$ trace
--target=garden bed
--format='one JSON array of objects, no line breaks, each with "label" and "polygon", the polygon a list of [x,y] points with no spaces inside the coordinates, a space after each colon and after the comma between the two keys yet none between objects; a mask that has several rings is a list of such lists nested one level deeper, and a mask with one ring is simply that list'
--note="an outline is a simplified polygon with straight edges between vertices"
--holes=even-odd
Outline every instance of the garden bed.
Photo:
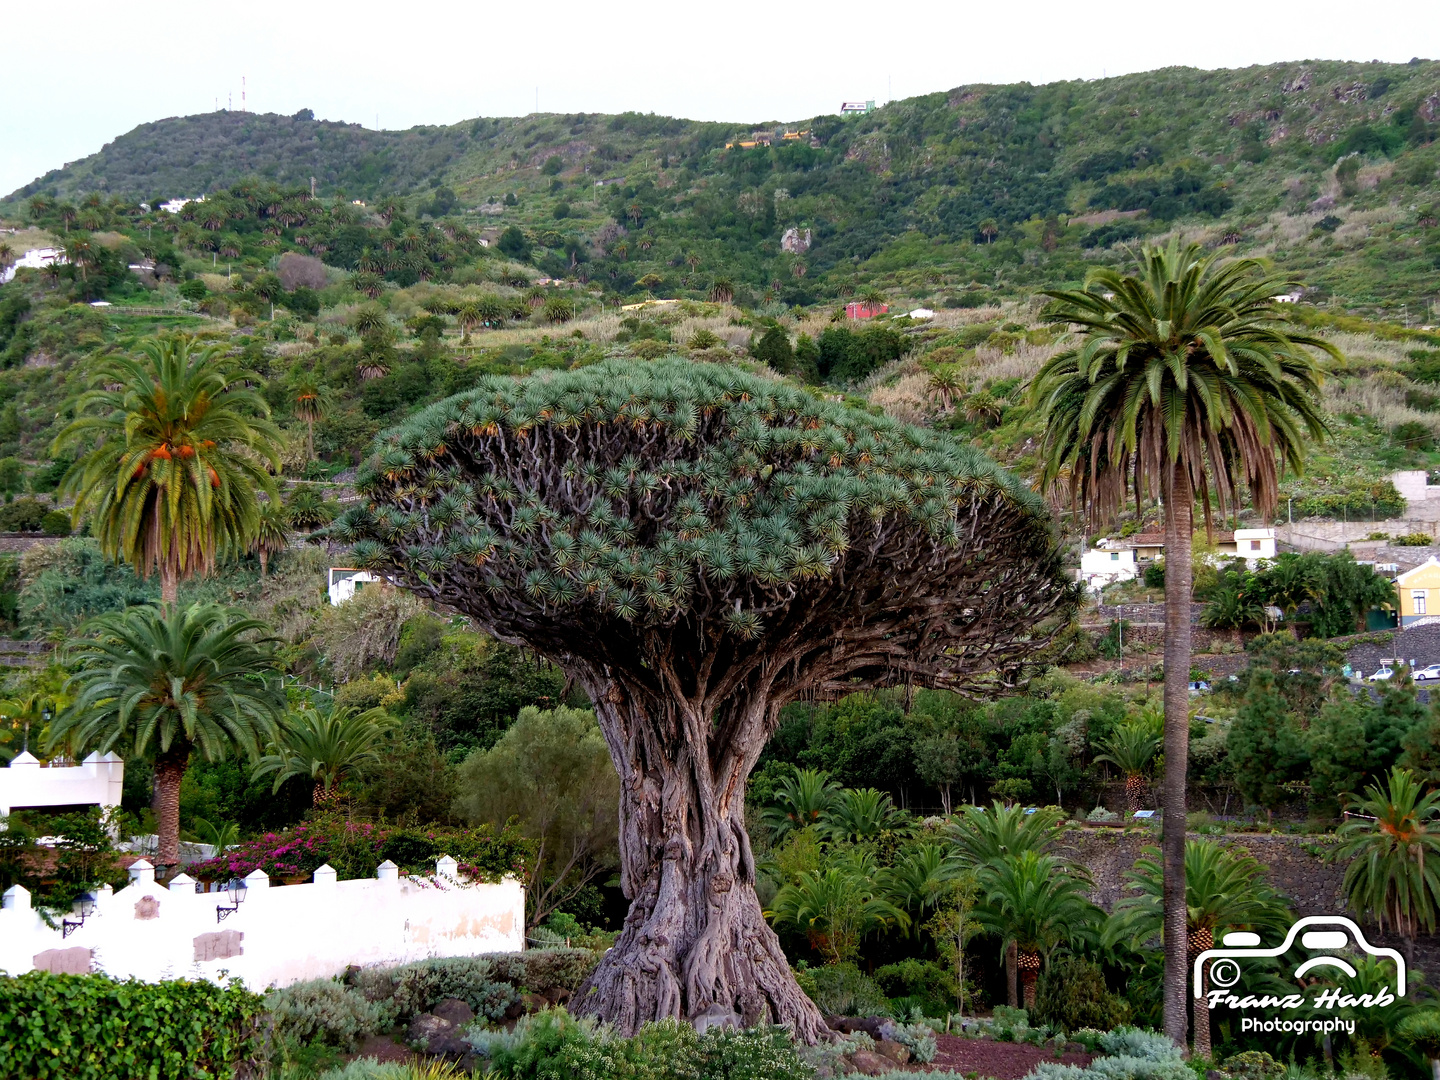
[{"label": "garden bed", "polygon": [[997,1080],[1020,1080],[1042,1062],[1060,1062],[1084,1068],[1090,1064],[1095,1055],[1084,1052],[1065,1052],[1057,1060],[1052,1049],[1029,1044],[998,1041],[990,1038],[968,1038],[954,1035],[936,1034],[937,1054],[929,1066],[930,1070],[942,1069],[967,1075],[972,1074]]}]

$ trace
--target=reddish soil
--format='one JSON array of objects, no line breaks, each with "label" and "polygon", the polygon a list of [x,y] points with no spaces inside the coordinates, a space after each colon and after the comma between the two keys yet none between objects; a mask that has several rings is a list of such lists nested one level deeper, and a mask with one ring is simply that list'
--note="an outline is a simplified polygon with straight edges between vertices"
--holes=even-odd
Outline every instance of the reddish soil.
[{"label": "reddish soil", "polygon": [[347,1055],[345,1061],[361,1058],[372,1058],[382,1062],[407,1063],[416,1059],[417,1055],[388,1036],[373,1035],[366,1038],[353,1055]]},{"label": "reddish soil", "polygon": [[995,1041],[990,1039],[968,1038],[953,1035],[937,1034],[937,1054],[930,1067],[1003,1080],[1020,1080],[1042,1061],[1057,1061],[1086,1068],[1094,1056],[1082,1052],[1066,1053],[1056,1060],[1052,1049],[1025,1044]]}]

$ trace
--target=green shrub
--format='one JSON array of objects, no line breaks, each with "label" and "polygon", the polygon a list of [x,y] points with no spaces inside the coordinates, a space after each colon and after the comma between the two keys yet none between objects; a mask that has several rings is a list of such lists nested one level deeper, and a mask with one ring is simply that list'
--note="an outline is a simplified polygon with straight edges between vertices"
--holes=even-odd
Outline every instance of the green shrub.
[{"label": "green shrub", "polygon": [[1259,1051],[1245,1051],[1225,1059],[1221,1064],[1221,1069],[1238,1080],[1277,1080],[1286,1073],[1286,1065],[1276,1061],[1267,1053]]},{"label": "green shrub", "polygon": [[1068,1031],[1082,1028],[1111,1029],[1126,1023],[1130,1017],[1127,1003],[1107,987],[1102,970],[1092,961],[1076,957],[1063,957],[1053,961],[1042,975],[1038,986],[1035,1012],[1037,1019]]},{"label": "green shrub", "polygon": [[823,1014],[833,1016],[890,1016],[890,1002],[875,982],[866,976],[852,963],[840,963],[810,969],[813,979],[812,999]]},{"label": "green shrub", "polygon": [[17,977],[0,977],[0,1068],[5,1075],[37,1080],[111,1080],[117,1077],[144,1077],[159,1080],[199,1077],[224,1080],[252,1070],[257,1063],[262,999],[234,980],[225,988],[203,981],[121,982],[102,975],[57,975],[31,971]]},{"label": "green shrub", "polygon": [[1146,565],[1143,571],[1143,584],[1149,588],[1163,588],[1165,579],[1165,569],[1163,561],[1153,561]]},{"label": "green shrub", "polygon": [[1407,1043],[1423,1057],[1432,1060],[1440,1057],[1440,1010],[1426,1009],[1413,1012],[1398,1025],[1397,1031],[1401,1040]]},{"label": "green shrub", "polygon": [[1394,537],[1390,540],[1391,546],[1430,546],[1435,540],[1430,534],[1422,532],[1415,532]]},{"label": "green shrub", "polygon": [[1027,1076],[1024,1080],[1086,1080],[1087,1075],[1085,1070],[1074,1065],[1051,1061],[1038,1063]]},{"label": "green shrub", "polygon": [[1172,1057],[1161,1059],[1123,1055],[1097,1058],[1086,1071],[1086,1080],[1194,1080],[1195,1074],[1180,1056],[1179,1048],[1170,1043],[1174,1052]]},{"label": "green shrub", "polygon": [[880,989],[891,999],[911,998],[932,1014],[941,1013],[955,1002],[954,975],[948,968],[936,962],[908,958],[902,961],[877,968],[873,976]]},{"label": "green shrub", "polygon": [[921,1064],[929,1064],[939,1051],[934,1029],[923,1023],[893,1025],[890,1038],[909,1049],[914,1060]]},{"label": "green shrub", "polygon": [[1101,1036],[1099,1043],[1100,1049],[1108,1055],[1133,1057],[1151,1061],[1179,1060],[1181,1050],[1165,1034],[1134,1027],[1120,1027]]},{"label": "green shrub", "polygon": [[43,515],[40,523],[41,531],[47,536],[69,536],[72,531],[71,519],[69,514],[60,510],[50,510]]},{"label": "green shrub", "polygon": [[319,1043],[344,1049],[351,1048],[364,1038],[391,1025],[397,1016],[388,1001],[368,1001],[364,995],[333,981],[317,979],[293,984],[285,988],[271,991],[266,997],[266,1005],[272,1017],[274,1037],[291,1038],[301,1044]]},{"label": "green shrub", "polygon": [[[502,1018],[510,1005],[520,1000],[514,984],[493,978],[493,964],[480,956],[427,959],[388,970],[393,1006],[397,1017],[405,1019],[430,1010],[444,999],[453,998],[465,1001],[476,1014],[494,1021]],[[367,986],[362,992],[369,999],[376,1000]]]},{"label": "green shrub", "polygon": [[815,1071],[801,1059],[786,1030],[778,1028],[714,1029],[699,1037],[689,1024],[673,1020],[645,1024],[634,1038],[619,1038],[611,1029],[587,1019],[577,1019],[561,1009],[551,1009],[522,1018],[511,1032],[485,1030],[473,1031],[467,1036],[479,1055],[488,1059],[492,1074],[511,1080],[688,1080],[810,1080]]}]

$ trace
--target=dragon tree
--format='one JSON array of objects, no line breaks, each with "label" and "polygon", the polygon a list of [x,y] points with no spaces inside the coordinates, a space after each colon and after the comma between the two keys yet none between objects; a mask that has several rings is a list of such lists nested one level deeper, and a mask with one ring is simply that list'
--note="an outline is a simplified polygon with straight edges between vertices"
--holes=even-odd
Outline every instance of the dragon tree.
[{"label": "dragon tree", "polygon": [[746,781],[785,704],[810,696],[907,683],[978,693],[1016,683],[1029,657],[1069,620],[1074,600],[1043,503],[982,454],[940,433],[900,424],[734,368],[673,360],[615,363],[518,379],[490,377],[381,436],[376,456],[357,480],[364,499],[334,527],[361,566],[380,571],[418,594],[466,613],[498,639],[532,648],[559,665],[591,697],[621,781],[620,840],[623,892],[632,903],[622,933],[571,1006],[632,1033],[647,1020],[731,1010],[745,1023],[781,1022],[812,1043],[825,1029],[821,1015],[798,986],[754,893],[755,864],[743,817]]}]

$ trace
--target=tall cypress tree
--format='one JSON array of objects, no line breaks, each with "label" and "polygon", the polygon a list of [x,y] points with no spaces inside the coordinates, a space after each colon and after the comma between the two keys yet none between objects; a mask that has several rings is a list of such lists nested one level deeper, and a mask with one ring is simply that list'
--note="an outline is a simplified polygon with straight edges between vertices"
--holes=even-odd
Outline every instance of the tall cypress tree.
[{"label": "tall cypress tree", "polygon": [[1273,673],[1262,667],[1252,672],[1246,697],[1229,732],[1227,743],[1236,786],[1246,799],[1272,813],[1285,799],[1284,785],[1298,778],[1306,759],[1304,741],[1298,725],[1277,687]]}]

